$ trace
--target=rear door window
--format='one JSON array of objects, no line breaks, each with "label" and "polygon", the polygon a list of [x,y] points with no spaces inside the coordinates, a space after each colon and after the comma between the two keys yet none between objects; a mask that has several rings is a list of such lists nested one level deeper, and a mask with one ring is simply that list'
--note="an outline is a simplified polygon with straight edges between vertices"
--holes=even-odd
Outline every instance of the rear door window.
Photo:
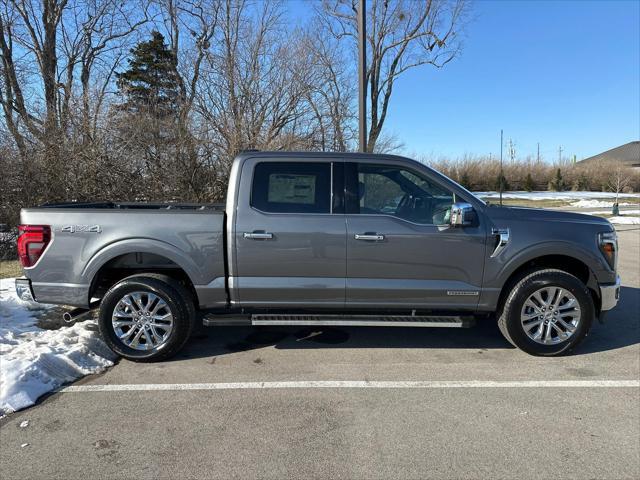
[{"label": "rear door window", "polygon": [[254,170],[251,198],[251,206],[261,211],[271,213],[309,213],[326,214],[330,213],[331,189],[331,164],[316,162],[263,162],[257,164]]}]

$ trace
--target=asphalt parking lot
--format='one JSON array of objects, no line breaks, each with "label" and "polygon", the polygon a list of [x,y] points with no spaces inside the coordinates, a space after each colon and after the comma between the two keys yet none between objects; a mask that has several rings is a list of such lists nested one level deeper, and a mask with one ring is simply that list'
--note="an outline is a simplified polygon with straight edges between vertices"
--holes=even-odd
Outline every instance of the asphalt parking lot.
[{"label": "asphalt parking lot", "polygon": [[[621,257],[618,264],[623,282],[622,301],[603,326],[597,323],[584,343],[571,356],[549,359],[531,357],[509,346],[491,321],[469,329],[350,328],[329,330],[294,328],[249,329],[237,327],[202,329],[178,358],[160,364],[139,364],[123,361],[104,374],[86,378],[74,385],[89,388],[51,395],[39,404],[0,421],[0,470],[2,479],[59,478],[63,479],[284,478],[640,478],[640,388],[623,383],[640,379],[640,228],[632,226],[619,228]],[[267,388],[260,382],[295,382],[295,388]],[[121,390],[120,385],[155,385],[159,390]],[[308,382],[370,382],[370,389],[357,384],[316,384]],[[242,388],[221,389],[221,382],[246,382]],[[28,428],[19,428],[23,420],[29,420]],[[426,382],[405,385],[398,382]]]}]

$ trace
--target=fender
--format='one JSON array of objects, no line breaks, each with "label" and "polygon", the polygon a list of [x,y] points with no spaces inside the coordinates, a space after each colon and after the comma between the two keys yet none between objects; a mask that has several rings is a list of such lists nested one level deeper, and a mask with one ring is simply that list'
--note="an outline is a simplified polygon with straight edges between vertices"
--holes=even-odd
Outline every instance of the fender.
[{"label": "fender", "polygon": [[190,280],[195,285],[208,282],[201,278],[201,274],[200,270],[193,260],[185,253],[172,244],[162,241],[149,238],[130,238],[119,241],[107,245],[95,253],[87,263],[81,274],[81,276],[87,284],[91,284],[99,269],[109,261],[121,255],[133,253],[149,253],[163,256],[172,261],[185,271]]},{"label": "fender", "polygon": [[558,255],[570,257],[583,263],[593,272],[596,274],[606,268],[603,264],[604,260],[599,258],[594,252],[585,249],[579,245],[574,243],[557,241],[550,241],[537,244],[520,251],[501,266],[500,270],[495,275],[493,279],[487,279],[489,283],[499,282],[502,286],[512,274],[520,267],[530,261],[543,256]]},{"label": "fender", "polygon": [[544,256],[557,255],[568,257],[581,262],[590,269],[590,279],[594,274],[596,278],[606,272],[608,267],[604,265],[604,259],[599,259],[596,252],[591,252],[577,244],[563,241],[549,241],[535,244],[519,251],[514,255],[508,258],[509,248],[505,249],[497,258],[486,258],[482,293],[479,302],[478,311],[493,311],[496,307],[501,293],[507,281],[517,269],[531,261]]}]

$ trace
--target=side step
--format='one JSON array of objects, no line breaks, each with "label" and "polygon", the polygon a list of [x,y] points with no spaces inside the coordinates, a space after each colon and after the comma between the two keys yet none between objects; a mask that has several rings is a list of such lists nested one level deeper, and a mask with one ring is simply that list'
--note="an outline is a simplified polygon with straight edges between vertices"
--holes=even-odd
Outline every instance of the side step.
[{"label": "side step", "polygon": [[372,326],[427,327],[469,328],[475,324],[475,319],[470,316],[435,316],[387,315],[383,316],[369,315],[332,315],[322,314],[317,315],[303,314],[268,314],[238,315],[220,315],[208,314],[203,319],[204,326],[277,325],[316,326]]}]

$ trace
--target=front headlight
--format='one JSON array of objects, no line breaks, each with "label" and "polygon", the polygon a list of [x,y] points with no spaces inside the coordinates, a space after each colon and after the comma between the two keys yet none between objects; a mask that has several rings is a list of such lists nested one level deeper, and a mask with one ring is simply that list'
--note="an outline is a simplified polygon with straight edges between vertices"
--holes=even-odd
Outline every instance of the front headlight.
[{"label": "front headlight", "polygon": [[615,271],[616,267],[616,260],[618,247],[617,242],[617,235],[615,231],[610,231],[608,232],[602,232],[598,234],[598,243],[599,247],[611,269]]}]

